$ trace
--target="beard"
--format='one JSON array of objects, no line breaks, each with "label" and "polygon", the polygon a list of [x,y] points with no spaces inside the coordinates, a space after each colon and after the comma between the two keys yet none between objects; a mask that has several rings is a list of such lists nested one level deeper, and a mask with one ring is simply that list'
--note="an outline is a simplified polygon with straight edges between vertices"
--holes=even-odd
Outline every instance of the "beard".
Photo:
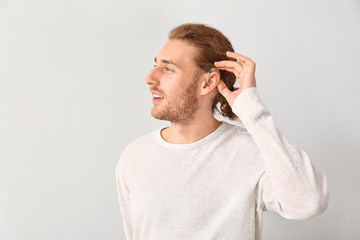
[{"label": "beard", "polygon": [[173,101],[161,103],[164,104],[163,109],[160,109],[161,106],[154,106],[151,111],[152,116],[157,119],[170,121],[171,123],[181,125],[188,125],[195,118],[195,114],[199,107],[197,96],[197,91],[196,84],[192,83],[182,92],[176,95]]}]

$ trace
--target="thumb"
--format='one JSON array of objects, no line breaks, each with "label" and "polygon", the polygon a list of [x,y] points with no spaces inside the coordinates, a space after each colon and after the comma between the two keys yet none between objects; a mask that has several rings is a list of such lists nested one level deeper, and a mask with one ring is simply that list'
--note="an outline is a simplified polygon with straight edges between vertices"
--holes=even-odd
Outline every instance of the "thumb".
[{"label": "thumb", "polygon": [[226,100],[231,92],[227,87],[224,82],[220,79],[218,83],[217,87],[219,91],[225,98]]}]

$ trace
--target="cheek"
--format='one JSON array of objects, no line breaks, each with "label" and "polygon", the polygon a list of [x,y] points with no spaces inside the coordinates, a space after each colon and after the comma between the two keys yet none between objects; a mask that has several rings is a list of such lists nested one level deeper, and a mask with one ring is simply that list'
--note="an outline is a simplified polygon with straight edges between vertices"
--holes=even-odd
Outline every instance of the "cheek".
[{"label": "cheek", "polygon": [[[163,77],[162,81],[162,85],[160,85],[160,90],[163,90],[165,96],[169,98],[169,99],[173,99],[183,95],[187,88],[189,83],[186,81],[187,79],[180,78],[182,77],[178,75],[173,75],[171,76]],[[192,86],[195,87],[195,86],[196,85]]]}]

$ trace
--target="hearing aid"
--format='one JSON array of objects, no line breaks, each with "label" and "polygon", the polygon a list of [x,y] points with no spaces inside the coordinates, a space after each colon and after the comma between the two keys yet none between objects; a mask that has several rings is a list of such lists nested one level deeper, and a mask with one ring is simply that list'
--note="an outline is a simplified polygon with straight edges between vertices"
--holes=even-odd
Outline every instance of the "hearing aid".
[{"label": "hearing aid", "polygon": [[210,73],[211,73],[215,71],[219,73],[220,74],[219,70],[216,68],[212,67],[208,72],[208,74],[204,87],[206,87],[208,82],[207,81],[209,78]]}]

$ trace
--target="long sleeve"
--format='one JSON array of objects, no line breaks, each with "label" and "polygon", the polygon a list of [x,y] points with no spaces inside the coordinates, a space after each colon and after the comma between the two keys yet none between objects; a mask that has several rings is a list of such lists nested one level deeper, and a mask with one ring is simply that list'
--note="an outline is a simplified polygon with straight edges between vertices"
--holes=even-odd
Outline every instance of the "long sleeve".
[{"label": "long sleeve", "polygon": [[116,185],[119,203],[121,211],[123,224],[124,228],[124,232],[127,240],[132,240],[133,238],[133,229],[131,216],[130,209],[130,194],[128,186],[126,182],[125,177],[123,173],[123,161],[124,155],[123,153],[115,169]]},{"label": "long sleeve", "polygon": [[256,87],[251,87],[242,92],[235,100],[232,109],[235,114],[240,118],[247,130],[251,135],[260,152],[261,156],[257,169],[254,174],[254,179],[256,179],[258,193],[257,198],[258,210],[265,211],[267,210],[277,212],[282,216],[289,219],[307,219],[322,214],[327,207],[329,195],[326,176],[323,172],[315,168],[306,152],[298,149],[284,137],[282,133],[277,129],[270,113],[261,100],[258,91]]}]

